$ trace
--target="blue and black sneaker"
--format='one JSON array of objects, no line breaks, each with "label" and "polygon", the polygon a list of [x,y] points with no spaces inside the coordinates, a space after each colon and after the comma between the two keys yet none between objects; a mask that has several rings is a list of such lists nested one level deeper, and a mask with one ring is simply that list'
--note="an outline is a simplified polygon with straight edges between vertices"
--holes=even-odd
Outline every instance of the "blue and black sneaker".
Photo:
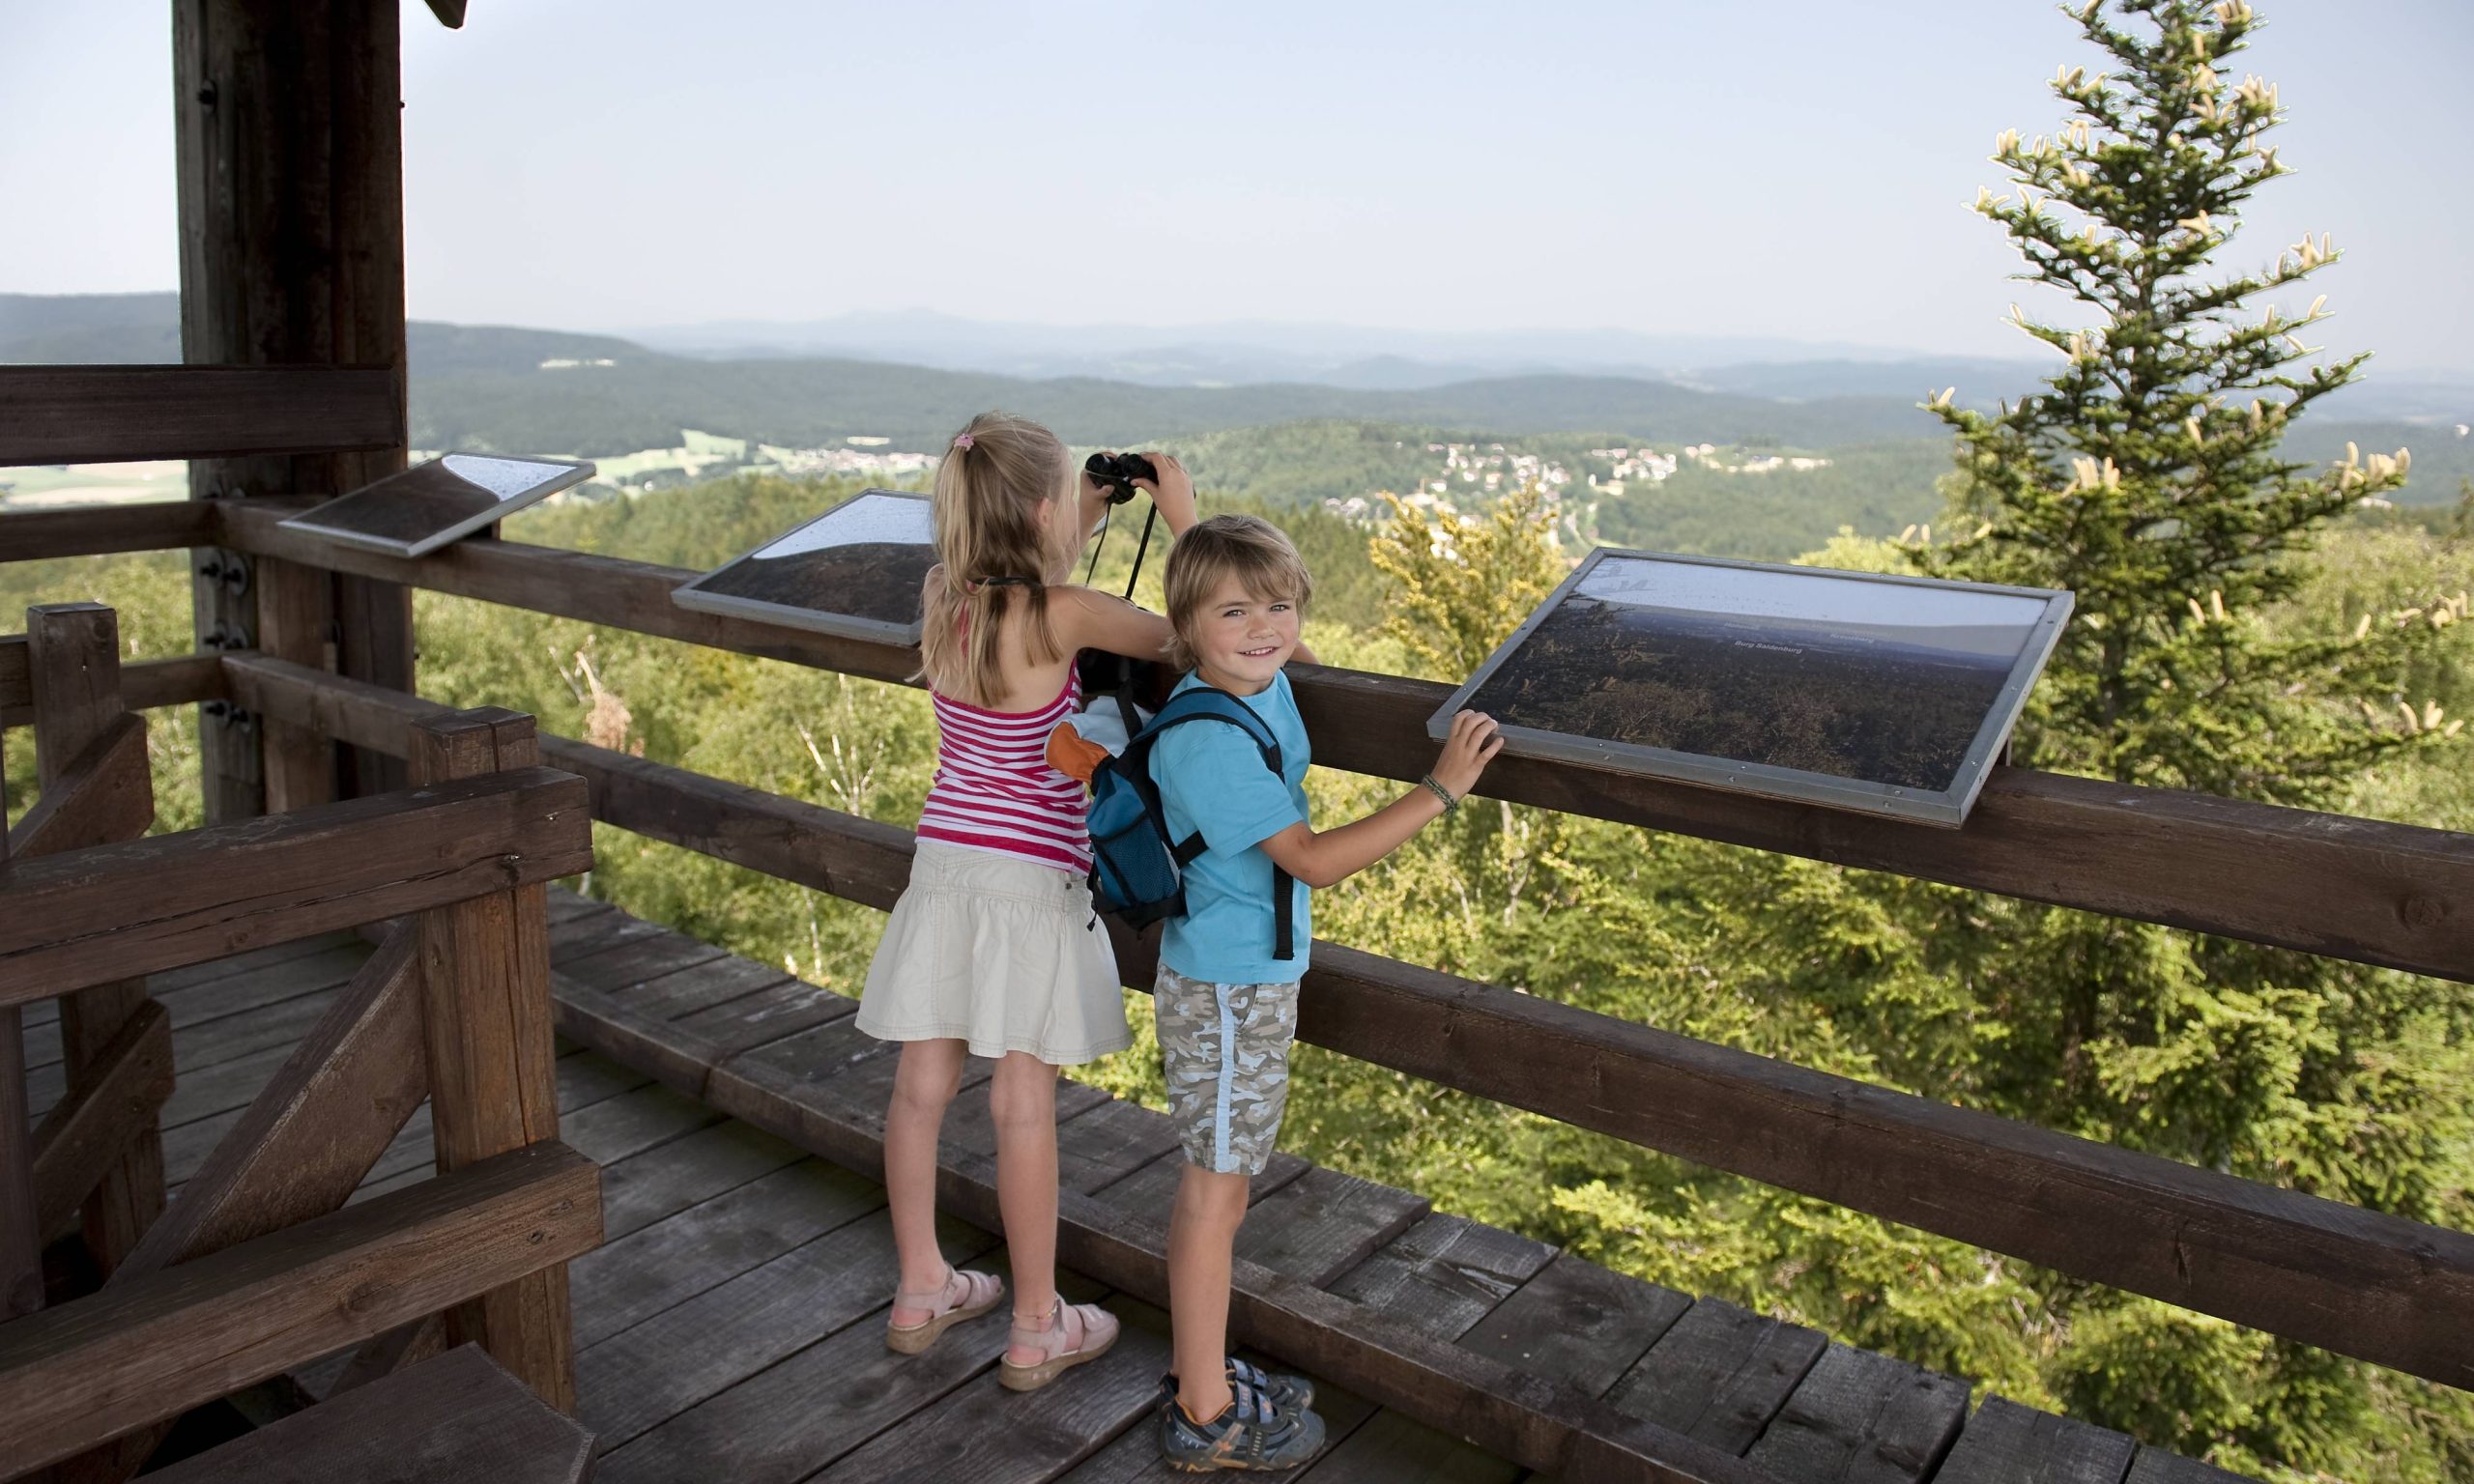
[{"label": "blue and black sneaker", "polygon": [[1309,1461],[1321,1448],[1326,1430],[1321,1416],[1301,1405],[1284,1409],[1274,1402],[1268,1391],[1232,1376],[1232,1402],[1216,1417],[1200,1424],[1190,1418],[1176,1402],[1172,1384],[1161,1413],[1161,1443],[1165,1461],[1174,1470],[1198,1472],[1223,1470],[1277,1470],[1291,1469]]}]

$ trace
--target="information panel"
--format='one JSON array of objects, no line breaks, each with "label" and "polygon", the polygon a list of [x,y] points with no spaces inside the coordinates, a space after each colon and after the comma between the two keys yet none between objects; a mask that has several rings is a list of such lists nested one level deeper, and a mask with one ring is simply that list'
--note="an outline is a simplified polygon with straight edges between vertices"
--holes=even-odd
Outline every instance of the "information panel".
[{"label": "information panel", "polygon": [[1592,553],[1431,720],[1428,732],[1440,740],[1457,709],[1485,711],[1503,726],[1507,752],[1954,826],[1962,824],[2072,609],[2066,592],[1602,549]]},{"label": "information panel", "polygon": [[674,602],[691,610],[768,620],[849,638],[916,644],[921,630],[920,596],[925,577],[936,563],[931,504],[924,495],[869,489],[674,592]]},{"label": "information panel", "polygon": [[406,557],[418,557],[592,476],[596,468],[591,462],[459,453],[449,453],[385,477],[285,521],[281,525],[347,544]]}]

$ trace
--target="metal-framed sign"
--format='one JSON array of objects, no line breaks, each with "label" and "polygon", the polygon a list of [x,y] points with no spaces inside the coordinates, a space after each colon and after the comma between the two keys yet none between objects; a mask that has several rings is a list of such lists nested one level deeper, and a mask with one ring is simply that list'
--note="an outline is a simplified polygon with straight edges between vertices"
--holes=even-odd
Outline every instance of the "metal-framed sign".
[{"label": "metal-framed sign", "polygon": [[1427,730],[1440,740],[1455,711],[1474,708],[1496,717],[1511,753],[1954,827],[1963,823],[2072,611],[2069,592],[1613,549],[1594,550],[1432,718]]},{"label": "metal-framed sign", "polygon": [[921,631],[920,594],[927,574],[936,561],[931,507],[927,496],[870,488],[674,591],[673,602],[691,610],[786,624],[840,637],[915,645]]},{"label": "metal-framed sign", "polygon": [[418,557],[491,525],[556,493],[585,482],[597,471],[587,461],[450,452],[387,476],[279,523],[283,526],[349,545],[399,556]]}]

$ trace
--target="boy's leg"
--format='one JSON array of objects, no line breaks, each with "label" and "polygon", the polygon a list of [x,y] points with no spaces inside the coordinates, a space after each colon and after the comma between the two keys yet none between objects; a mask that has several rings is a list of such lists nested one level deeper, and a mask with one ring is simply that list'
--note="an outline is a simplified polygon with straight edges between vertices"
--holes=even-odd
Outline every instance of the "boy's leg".
[{"label": "boy's leg", "polygon": [[[934,1292],[946,1282],[947,1267],[935,1238],[935,1185],[937,1142],[943,1112],[958,1089],[965,1059],[965,1044],[960,1040],[910,1041],[903,1045],[886,1120],[884,1146],[885,1182],[900,1268],[899,1291],[917,1294]],[[918,1325],[931,1317],[927,1309],[897,1307],[890,1316],[893,1325]]]},{"label": "boy's leg", "polygon": [[1226,1408],[1231,1398],[1224,1367],[1234,1237],[1247,1213],[1250,1178],[1242,1173],[1219,1173],[1186,1164],[1172,1212],[1167,1251],[1172,1327],[1172,1361],[1179,1383],[1178,1403],[1197,1421],[1209,1421]]},{"label": "boy's leg", "polygon": [[[1058,1174],[1054,1099],[1057,1069],[1026,1053],[1011,1050],[998,1061],[991,1086],[991,1109],[995,1131],[998,1195],[1014,1286],[1016,1319],[1035,1328],[1047,1325],[1055,1303],[1054,1259],[1056,1239]],[[1012,1357],[1020,1364],[1046,1358],[1041,1352],[1016,1347]]]}]

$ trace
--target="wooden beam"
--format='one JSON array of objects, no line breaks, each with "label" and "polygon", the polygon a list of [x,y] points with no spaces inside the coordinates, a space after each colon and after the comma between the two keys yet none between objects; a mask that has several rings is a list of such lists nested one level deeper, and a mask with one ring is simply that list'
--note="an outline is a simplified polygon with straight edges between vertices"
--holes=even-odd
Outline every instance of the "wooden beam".
[{"label": "wooden beam", "polygon": [[158,1484],[310,1484],[314,1481],[350,1480],[357,1484],[434,1484],[442,1479],[492,1484],[582,1484],[591,1476],[594,1440],[572,1420],[556,1414],[476,1349],[467,1348],[428,1360],[358,1395],[339,1396],[149,1476]]},{"label": "wooden beam", "polygon": [[0,367],[0,467],[326,452],[389,447],[403,442],[397,373],[391,366],[279,365],[20,365]]},{"label": "wooden beam", "polygon": [[414,933],[401,927],[392,931],[222,1138],[172,1207],[129,1256],[116,1283],[191,1260],[341,1208],[428,1093],[421,1056],[419,972]]},{"label": "wooden beam", "polygon": [[[124,702],[131,712],[226,698],[221,671],[222,654],[202,654],[127,664],[121,670]],[[18,702],[6,699],[8,681],[6,673],[8,646],[17,636],[0,637],[0,728],[32,726],[33,714],[30,692]]]},{"label": "wooden beam", "polygon": [[[1301,1039],[1449,1087],[2056,1269],[2460,1386],[2474,1386],[2474,1358],[2460,1339],[2474,1324],[2474,1238],[1913,1097],[1320,941],[1315,943],[1301,1019]],[[912,836],[894,828],[561,738],[543,738],[544,756],[590,782],[597,819],[883,909],[907,878]],[[1147,989],[1156,960],[1149,942],[1116,931],[1117,963],[1128,985]],[[593,1044],[588,1023],[568,1022],[566,1034]]]},{"label": "wooden beam", "polygon": [[[41,1253],[43,1242],[35,1187],[21,1009],[14,1005],[0,1007],[0,1325],[41,1308],[45,1294]],[[0,879],[10,869],[9,832],[0,827]],[[0,778],[5,778],[5,732],[0,732]]]},{"label": "wooden beam", "polygon": [[0,1004],[17,1004],[129,976],[207,960],[263,946],[578,872],[591,864],[585,785],[569,775],[535,768],[83,851],[14,865],[0,883]]},{"label": "wooden beam", "polygon": [[[537,882],[425,910],[417,923],[422,988],[421,1024],[427,1055],[437,1166],[443,1173],[559,1136],[545,883]],[[551,1405],[572,1415],[576,1402],[569,1293],[565,1269],[552,1266],[446,1315],[447,1343],[476,1342]],[[423,785],[505,776],[504,770],[532,768],[540,759],[532,717],[489,707],[423,721],[412,730],[411,774]]]},{"label": "wooden beam", "polygon": [[42,1230],[47,1236],[61,1231],[99,1185],[121,1163],[131,1143],[157,1127],[158,1111],[174,1089],[173,1052],[168,1013],[160,1004],[149,998],[124,1025],[98,1060],[100,1070],[90,1082],[70,1092],[52,1108],[34,1136],[35,1193]]},{"label": "wooden beam", "polygon": [[[195,500],[167,501],[16,512],[0,515],[0,563],[131,552],[177,549],[212,545],[212,509]],[[0,367],[1,377],[14,368]]]},{"label": "wooden beam", "polygon": [[12,1466],[38,1469],[147,1424],[578,1255],[599,1241],[599,1169],[572,1149],[555,1143],[511,1153],[0,1327],[0,1415],[10,1418]]},{"label": "wooden beam", "polygon": [[416,722],[452,715],[452,707],[264,655],[226,656],[222,662],[225,692],[234,703],[254,713],[276,717],[343,743],[399,757],[410,757],[410,728]]},{"label": "wooden beam", "polygon": [[[31,707],[32,699],[30,664],[27,639],[23,634],[0,635],[0,710],[14,711]],[[8,725],[19,725],[14,720]]]},{"label": "wooden beam", "polygon": [[[42,837],[19,842],[24,855],[99,846],[141,837],[154,817],[151,772],[145,756],[144,722],[124,710],[120,634],[114,610],[95,603],[72,603],[31,607],[26,614],[38,771],[46,796],[75,791],[43,826]],[[142,1126],[126,1142],[120,1161],[87,1191],[83,1203],[82,1241],[98,1271],[108,1276],[165,1206],[165,1184],[159,1130]],[[73,1094],[98,1084],[109,1072],[111,1049],[149,1003],[143,980],[112,975],[61,1001],[60,1021],[68,1091]],[[79,769],[99,765],[95,749],[121,747],[118,772],[84,774],[98,783],[82,783]],[[92,809],[92,818],[67,811]]]},{"label": "wooden beam", "polygon": [[28,857],[53,854],[132,839],[143,835],[156,816],[148,762],[146,724],[140,716],[123,712],[50,784],[9,831],[12,854]]},{"label": "wooden beam", "polygon": [[[1489,768],[1480,791],[1508,801],[2284,947],[2462,982],[2474,982],[2474,835],[2018,769],[1995,769],[1966,828],[1951,830],[1614,774],[1541,759],[1501,758]],[[353,551],[276,527],[286,508],[221,504],[223,545],[543,613],[881,680],[902,681],[916,671],[916,650],[679,610],[668,594],[699,573],[503,541],[463,543],[416,561]],[[1452,692],[1438,683],[1300,666],[1291,674],[1322,765],[1412,781],[1434,756],[1424,724]]]},{"label": "wooden beam", "polygon": [[442,1316],[432,1315],[388,1331],[362,1344],[328,1390],[324,1402],[383,1380],[446,1352],[445,1325]]}]

